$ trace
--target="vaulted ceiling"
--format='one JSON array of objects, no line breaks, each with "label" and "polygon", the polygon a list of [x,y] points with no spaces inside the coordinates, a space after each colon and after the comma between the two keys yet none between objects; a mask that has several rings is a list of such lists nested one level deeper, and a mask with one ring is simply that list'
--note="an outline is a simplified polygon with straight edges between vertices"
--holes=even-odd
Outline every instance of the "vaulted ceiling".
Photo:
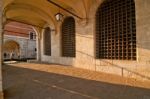
[{"label": "vaulted ceiling", "polygon": [[[59,12],[63,13],[66,17],[67,15],[68,17],[69,13],[61,9],[55,5],[51,3],[46,0],[3,0],[4,3],[3,8],[3,16],[8,19],[16,20],[18,21],[27,23],[40,26],[42,27],[46,24],[54,23],[52,24],[56,25],[57,23],[55,18],[55,14]],[[50,0],[53,2],[59,5],[77,15],[82,18],[86,18],[87,17],[87,13],[91,6],[94,2],[99,1],[100,0]]]}]

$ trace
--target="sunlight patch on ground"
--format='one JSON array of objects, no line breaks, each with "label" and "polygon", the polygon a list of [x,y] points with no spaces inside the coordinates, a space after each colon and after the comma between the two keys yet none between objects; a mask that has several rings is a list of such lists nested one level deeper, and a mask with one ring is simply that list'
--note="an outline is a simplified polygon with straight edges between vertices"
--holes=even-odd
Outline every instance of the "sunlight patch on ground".
[{"label": "sunlight patch on ground", "polygon": [[5,64],[10,64],[17,63],[17,61],[4,61]]},{"label": "sunlight patch on ground", "polygon": [[51,65],[41,64],[25,63],[20,63],[16,64],[9,64],[12,66],[16,67],[29,69],[39,71],[45,72],[58,74],[63,75],[74,77],[85,79],[104,82],[115,84],[126,85],[135,87],[139,87],[146,88],[150,89],[150,82],[148,81],[140,81],[135,79],[122,77],[117,75],[110,74],[99,72],[93,71],[82,69],[76,68],[69,66],[70,67],[66,66],[54,65],[55,64]]}]

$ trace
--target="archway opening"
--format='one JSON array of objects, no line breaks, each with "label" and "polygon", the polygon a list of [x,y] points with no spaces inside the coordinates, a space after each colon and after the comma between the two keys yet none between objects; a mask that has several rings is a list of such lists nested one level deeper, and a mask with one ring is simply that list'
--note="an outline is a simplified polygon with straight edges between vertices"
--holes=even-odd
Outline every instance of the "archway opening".
[{"label": "archway opening", "polygon": [[3,51],[4,49],[3,53],[4,55],[3,58],[4,56],[4,60],[11,59],[18,59],[20,56],[20,46],[16,41],[10,40],[11,41],[6,41],[3,46]]}]

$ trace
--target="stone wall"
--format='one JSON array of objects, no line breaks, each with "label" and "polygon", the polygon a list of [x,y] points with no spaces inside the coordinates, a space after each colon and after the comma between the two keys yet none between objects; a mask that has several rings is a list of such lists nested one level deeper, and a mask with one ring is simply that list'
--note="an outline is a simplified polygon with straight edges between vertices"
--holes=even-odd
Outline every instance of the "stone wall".
[{"label": "stone wall", "polygon": [[35,52],[36,44],[36,40],[30,40],[29,38],[14,36],[8,35],[4,35],[4,45],[5,43],[5,42],[10,41],[14,41],[18,43],[20,47],[20,58],[36,58],[36,50]]},{"label": "stone wall", "polygon": [[[89,12],[89,17],[87,22],[82,21],[80,20],[76,20],[76,58],[71,58],[61,57],[61,53],[60,36],[61,32],[57,33],[52,33],[52,56],[45,56],[43,53],[43,46],[41,46],[41,58],[43,62],[53,63],[60,64],[75,66],[75,67],[98,71],[115,74],[122,76],[133,77],[139,79],[146,80],[150,80],[150,19],[150,0],[135,0],[136,10],[136,20],[137,40],[137,59],[136,61],[112,60],[101,60],[95,59],[95,16],[96,10],[98,6],[101,2],[93,4]],[[43,38],[41,41],[41,45],[43,45]]]}]

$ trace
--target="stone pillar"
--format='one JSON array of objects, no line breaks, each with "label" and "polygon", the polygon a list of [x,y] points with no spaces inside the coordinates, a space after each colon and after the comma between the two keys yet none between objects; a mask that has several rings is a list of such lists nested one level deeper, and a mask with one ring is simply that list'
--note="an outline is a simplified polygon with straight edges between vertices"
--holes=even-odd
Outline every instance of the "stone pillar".
[{"label": "stone pillar", "polygon": [[[62,24],[62,22],[59,22],[57,25],[55,33],[55,35],[58,35],[58,38],[55,39],[58,39],[58,45],[57,49],[58,49],[57,53],[57,57],[61,57],[61,53],[62,55],[61,50],[62,52],[61,43],[61,28],[60,28]],[[55,41],[55,40],[54,39],[54,41]]]},{"label": "stone pillar", "polygon": [[2,26],[3,28],[2,23],[2,0],[0,0],[0,99],[3,99],[3,95],[2,84],[2,65],[3,61],[2,63],[3,59],[2,47],[3,41],[3,31]]},{"label": "stone pillar", "polygon": [[42,29],[37,27],[35,27],[33,28],[36,33],[36,50],[37,48],[36,55],[36,61],[41,62],[41,35]]},{"label": "stone pillar", "polygon": [[41,62],[41,41],[40,43],[41,40],[39,36],[37,39],[37,61],[40,62]]}]

